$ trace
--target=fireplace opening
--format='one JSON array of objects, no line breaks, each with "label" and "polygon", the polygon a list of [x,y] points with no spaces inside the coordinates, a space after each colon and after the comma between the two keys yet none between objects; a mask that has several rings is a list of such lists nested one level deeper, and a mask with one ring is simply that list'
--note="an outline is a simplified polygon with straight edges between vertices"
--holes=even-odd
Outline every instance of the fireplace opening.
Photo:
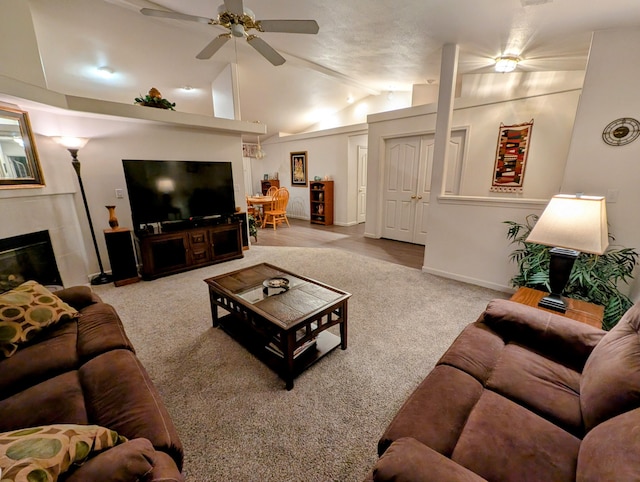
[{"label": "fireplace opening", "polygon": [[0,239],[0,293],[17,287],[25,281],[34,280],[52,290],[62,289],[62,282],[48,231],[40,231],[38,232],[16,236],[10,238]]}]

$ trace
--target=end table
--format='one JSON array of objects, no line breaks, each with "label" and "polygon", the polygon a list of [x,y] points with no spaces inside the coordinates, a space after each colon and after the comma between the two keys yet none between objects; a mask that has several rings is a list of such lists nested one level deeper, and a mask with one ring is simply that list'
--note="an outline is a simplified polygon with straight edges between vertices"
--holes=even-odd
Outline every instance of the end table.
[{"label": "end table", "polygon": [[564,297],[568,305],[568,309],[564,314],[544,308],[538,307],[538,302],[549,293],[525,287],[520,287],[510,299],[510,300],[563,316],[579,321],[598,328],[602,328],[602,323],[604,315],[604,307],[602,306],[570,298]]}]

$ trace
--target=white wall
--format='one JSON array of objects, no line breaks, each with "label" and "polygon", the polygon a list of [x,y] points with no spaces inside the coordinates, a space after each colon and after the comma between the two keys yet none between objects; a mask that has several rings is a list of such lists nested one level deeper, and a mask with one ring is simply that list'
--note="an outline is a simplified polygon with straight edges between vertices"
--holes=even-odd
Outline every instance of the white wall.
[{"label": "white wall", "polygon": [[[449,199],[432,197],[429,213],[427,240],[423,270],[497,289],[509,290],[509,280],[515,272],[515,267],[509,262],[508,254],[513,248],[506,239],[505,220],[522,221],[527,214],[541,212],[548,198],[557,192],[561,184],[576,110],[579,99],[579,90],[572,90],[522,99],[486,101],[478,106],[477,101],[457,100],[453,112],[452,129],[467,128],[469,133],[459,196]],[[381,196],[384,167],[385,140],[394,137],[435,132],[435,105],[414,107],[393,113],[375,115],[369,117],[369,167],[366,236],[381,237],[382,201]],[[523,194],[497,193],[489,192],[493,171],[500,123],[513,124],[527,122],[533,118],[534,124],[526,170]]]},{"label": "white wall", "polygon": [[267,157],[252,160],[253,184],[253,192],[259,192],[262,175],[278,172],[281,187],[286,187],[291,192],[287,212],[290,217],[305,219],[310,219],[309,192],[308,187],[291,186],[290,152],[304,151],[308,152],[308,180],[312,180],[316,176],[323,178],[327,176],[334,181],[334,224],[347,225],[356,223],[355,197],[354,184],[349,180],[355,176],[354,164],[356,160],[355,154],[350,154],[350,148],[353,144],[355,137],[366,144],[366,126],[358,125],[349,127],[269,139],[262,144]]},{"label": "white wall", "polygon": [[[608,146],[602,139],[602,131],[611,121],[623,117],[630,117],[640,120],[640,96],[638,92],[637,82],[640,76],[640,29],[597,31],[593,37],[585,82],[576,120],[562,188],[563,193],[584,192],[589,194],[606,195],[609,190],[618,191],[617,203],[607,202],[607,212],[610,232],[616,236],[615,244],[640,250],[640,224],[638,220],[638,207],[640,203],[640,190],[637,183],[640,178],[640,138],[625,146]],[[630,289],[634,300],[640,300],[640,282],[636,279]]]}]

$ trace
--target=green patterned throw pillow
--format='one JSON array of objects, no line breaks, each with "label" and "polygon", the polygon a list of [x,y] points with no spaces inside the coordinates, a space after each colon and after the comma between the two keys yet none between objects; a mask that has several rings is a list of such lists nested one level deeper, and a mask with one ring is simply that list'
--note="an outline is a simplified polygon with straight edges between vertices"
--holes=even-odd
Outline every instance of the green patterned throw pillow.
[{"label": "green patterned throw pillow", "polygon": [[43,286],[34,281],[27,281],[16,288],[0,295],[0,356],[10,357],[16,352],[20,344],[27,342],[43,329],[59,322],[69,320],[78,316],[78,312]]},{"label": "green patterned throw pillow", "polygon": [[30,428],[0,434],[0,456],[1,482],[54,482],[73,465],[79,465],[86,461],[93,452],[98,452],[122,443],[128,439],[109,429],[94,425],[80,425],[60,424]]}]

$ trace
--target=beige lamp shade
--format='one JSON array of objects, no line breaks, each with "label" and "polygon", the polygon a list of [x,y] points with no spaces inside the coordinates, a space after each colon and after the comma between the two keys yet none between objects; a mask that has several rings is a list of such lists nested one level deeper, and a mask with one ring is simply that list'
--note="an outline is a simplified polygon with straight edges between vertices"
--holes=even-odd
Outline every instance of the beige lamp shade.
[{"label": "beige lamp shade", "polygon": [[82,149],[86,145],[89,140],[88,138],[77,137],[61,136],[55,136],[51,138],[57,143],[63,146],[68,149]]},{"label": "beige lamp shade", "polygon": [[608,245],[608,234],[605,198],[600,196],[568,195],[561,194],[553,196],[529,235],[526,242],[564,248],[587,253],[598,254],[603,254]]}]

